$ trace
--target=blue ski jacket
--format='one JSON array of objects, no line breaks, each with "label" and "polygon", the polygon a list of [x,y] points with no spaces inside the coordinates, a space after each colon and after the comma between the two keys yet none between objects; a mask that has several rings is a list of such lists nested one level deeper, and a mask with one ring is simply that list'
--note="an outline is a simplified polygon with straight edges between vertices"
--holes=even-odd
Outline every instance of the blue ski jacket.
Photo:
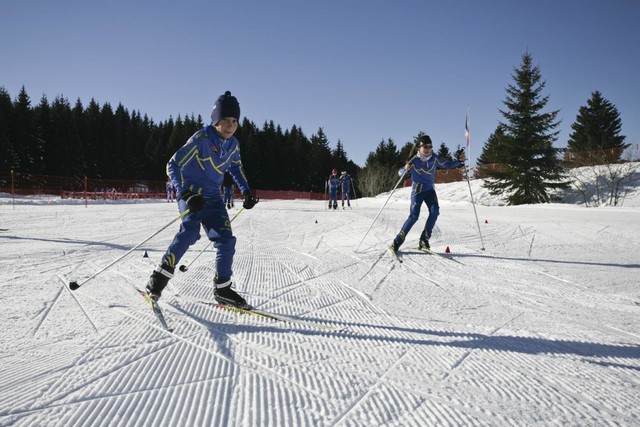
[{"label": "blue ski jacket", "polygon": [[[458,160],[448,161],[442,157],[435,154],[433,154],[428,158],[421,158],[417,156],[410,160],[411,169],[408,173],[413,181],[412,188],[414,194],[434,189],[434,185],[436,169],[454,169],[463,163]],[[398,173],[401,177],[405,171],[404,167],[399,169]]]},{"label": "blue ski jacket", "polygon": [[351,183],[351,178],[349,174],[345,174],[340,177],[340,180],[342,192],[349,192]]},{"label": "blue ski jacket", "polygon": [[338,177],[332,174],[333,175],[330,175],[328,181],[327,179],[327,184],[330,191],[337,191],[339,183],[340,182]]},{"label": "blue ski jacket", "polygon": [[209,125],[196,132],[172,157],[167,164],[167,174],[175,186],[178,196],[187,191],[199,194],[207,198],[214,198],[221,199],[220,187],[223,182],[225,172],[229,172],[242,192],[250,189],[242,166],[239,142],[235,137],[224,139],[220,137],[213,126]]}]

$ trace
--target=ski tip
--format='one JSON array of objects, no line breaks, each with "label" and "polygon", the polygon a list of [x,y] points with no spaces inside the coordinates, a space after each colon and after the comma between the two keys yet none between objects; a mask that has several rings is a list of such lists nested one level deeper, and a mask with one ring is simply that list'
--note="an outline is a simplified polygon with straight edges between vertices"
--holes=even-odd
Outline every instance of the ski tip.
[{"label": "ski tip", "polygon": [[398,253],[394,251],[392,246],[388,246],[388,249],[391,254],[401,263],[403,262]]}]

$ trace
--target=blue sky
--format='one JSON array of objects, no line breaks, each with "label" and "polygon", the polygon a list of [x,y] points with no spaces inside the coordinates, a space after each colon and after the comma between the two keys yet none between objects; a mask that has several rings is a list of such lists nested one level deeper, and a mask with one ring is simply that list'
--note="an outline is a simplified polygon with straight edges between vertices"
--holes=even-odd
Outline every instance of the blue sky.
[{"label": "blue sky", "polygon": [[557,0],[417,1],[411,0],[235,1],[39,1],[23,0],[2,3],[0,17],[0,84],[15,98],[23,84],[35,105],[45,93],[50,101],[61,94],[73,103],[79,98],[86,106],[91,98],[142,112],[158,122],[180,115],[201,115],[207,121],[215,98],[230,89],[240,102],[242,114],[260,126],[269,119],[286,129],[297,124],[309,137],[322,126],[333,148],[340,139],[349,157],[361,166],[381,140],[393,139],[399,147],[423,130],[438,144],[444,141],[451,150],[464,145],[464,119],[468,108],[471,116],[472,160],[476,159],[489,135],[495,130],[513,73],[527,49],[541,70],[550,102],[545,111],[560,110],[561,127],[557,147],[565,147],[579,108],[598,90],[619,109],[628,143],[640,144],[640,2],[636,0]]}]

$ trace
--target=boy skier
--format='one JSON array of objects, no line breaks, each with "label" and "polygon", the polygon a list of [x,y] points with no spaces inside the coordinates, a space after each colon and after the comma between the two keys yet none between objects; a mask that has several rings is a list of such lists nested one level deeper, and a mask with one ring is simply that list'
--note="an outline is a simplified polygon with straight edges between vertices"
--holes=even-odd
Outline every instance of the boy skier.
[{"label": "boy skier", "polygon": [[177,191],[179,212],[190,211],[182,219],[180,229],[147,283],[146,291],[150,298],[157,301],[173,275],[175,267],[184,254],[200,237],[201,225],[216,249],[216,272],[214,280],[214,297],[218,303],[240,307],[248,307],[246,301],[231,288],[232,265],[236,241],[231,228],[228,214],[220,194],[224,173],[229,172],[244,195],[244,209],[252,209],[258,201],[251,193],[242,167],[239,142],[233,135],[237,129],[240,115],[240,107],[236,98],[227,91],[217,99],[211,114],[211,124],[196,132],[173,156],[167,164],[167,172]]}]

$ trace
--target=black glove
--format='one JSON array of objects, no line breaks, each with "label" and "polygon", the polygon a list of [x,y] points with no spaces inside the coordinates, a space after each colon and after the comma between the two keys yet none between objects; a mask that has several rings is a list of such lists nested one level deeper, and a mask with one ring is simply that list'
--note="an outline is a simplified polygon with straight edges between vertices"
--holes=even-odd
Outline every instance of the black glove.
[{"label": "black glove", "polygon": [[205,199],[199,194],[195,194],[188,190],[182,194],[180,198],[186,202],[189,210],[193,213],[200,211],[205,207]]},{"label": "black glove", "polygon": [[251,193],[250,190],[245,190],[243,193],[244,198],[243,207],[246,209],[252,209],[259,200],[254,197]]}]

